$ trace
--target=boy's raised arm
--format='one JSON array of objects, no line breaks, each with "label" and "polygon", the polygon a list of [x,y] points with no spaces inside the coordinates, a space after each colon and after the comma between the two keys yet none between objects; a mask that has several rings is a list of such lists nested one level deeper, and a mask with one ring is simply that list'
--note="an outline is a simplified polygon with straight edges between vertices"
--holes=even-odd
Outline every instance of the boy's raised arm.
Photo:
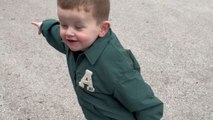
[{"label": "boy's raised arm", "polygon": [[48,19],[41,22],[32,22],[33,25],[37,27],[38,31],[38,34],[41,34],[41,32],[46,39],[49,44],[57,50],[62,53],[66,54],[66,50],[65,45],[62,40],[60,36],[60,28],[59,24],[60,25],[58,21],[53,19]]}]

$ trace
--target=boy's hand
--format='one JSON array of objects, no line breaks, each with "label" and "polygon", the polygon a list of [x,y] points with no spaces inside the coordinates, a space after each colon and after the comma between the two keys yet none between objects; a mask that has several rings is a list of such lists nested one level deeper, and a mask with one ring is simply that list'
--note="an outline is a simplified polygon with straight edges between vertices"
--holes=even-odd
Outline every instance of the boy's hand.
[{"label": "boy's hand", "polygon": [[39,36],[41,33],[40,29],[42,22],[32,22],[33,25],[37,27],[38,31]]}]

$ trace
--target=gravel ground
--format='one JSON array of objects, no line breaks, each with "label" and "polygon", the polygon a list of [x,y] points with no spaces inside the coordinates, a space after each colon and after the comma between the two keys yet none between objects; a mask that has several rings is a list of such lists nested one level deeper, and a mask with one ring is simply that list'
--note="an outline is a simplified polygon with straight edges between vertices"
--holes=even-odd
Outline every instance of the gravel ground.
[{"label": "gravel ground", "polygon": [[[163,120],[213,120],[213,36],[213,0],[133,0],[111,0],[111,13],[110,20],[112,24],[112,28],[117,35],[123,45],[127,48],[132,50],[141,65],[142,74],[146,82],[151,85],[155,93],[165,104],[165,110]],[[0,0],[0,97],[0,120],[85,120],[78,103],[68,74],[65,56],[56,51],[46,43],[43,37],[36,34],[36,29],[31,25],[31,21],[38,20],[43,20],[49,18],[53,18],[57,19],[56,12],[56,2],[51,0]]]}]

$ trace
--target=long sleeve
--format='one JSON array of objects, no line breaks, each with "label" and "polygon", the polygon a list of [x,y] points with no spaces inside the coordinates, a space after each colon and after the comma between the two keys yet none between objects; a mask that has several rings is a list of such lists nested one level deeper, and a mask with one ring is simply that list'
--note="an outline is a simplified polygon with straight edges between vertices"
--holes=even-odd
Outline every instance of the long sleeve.
[{"label": "long sleeve", "polygon": [[154,94],[149,85],[145,83],[141,76],[139,72],[135,70],[132,71],[124,74],[122,75],[125,76],[121,79],[127,79],[120,83],[119,84],[115,92],[115,97],[130,111],[134,114],[137,120],[160,120],[163,114],[163,104],[158,98],[154,96]]},{"label": "long sleeve", "polygon": [[65,44],[63,42],[60,36],[60,29],[59,22],[57,20],[51,19],[46,19],[48,20],[44,20],[40,28],[40,30],[43,35],[46,39],[49,44],[53,47],[60,52],[65,54],[66,52]]}]

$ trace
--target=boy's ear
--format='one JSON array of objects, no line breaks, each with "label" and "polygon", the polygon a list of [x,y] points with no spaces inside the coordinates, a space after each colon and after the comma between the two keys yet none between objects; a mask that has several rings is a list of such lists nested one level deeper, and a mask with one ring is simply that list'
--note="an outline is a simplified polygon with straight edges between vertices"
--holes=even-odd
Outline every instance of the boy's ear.
[{"label": "boy's ear", "polygon": [[110,27],[110,22],[109,21],[105,21],[101,23],[100,28],[99,37],[104,37],[108,31]]}]

